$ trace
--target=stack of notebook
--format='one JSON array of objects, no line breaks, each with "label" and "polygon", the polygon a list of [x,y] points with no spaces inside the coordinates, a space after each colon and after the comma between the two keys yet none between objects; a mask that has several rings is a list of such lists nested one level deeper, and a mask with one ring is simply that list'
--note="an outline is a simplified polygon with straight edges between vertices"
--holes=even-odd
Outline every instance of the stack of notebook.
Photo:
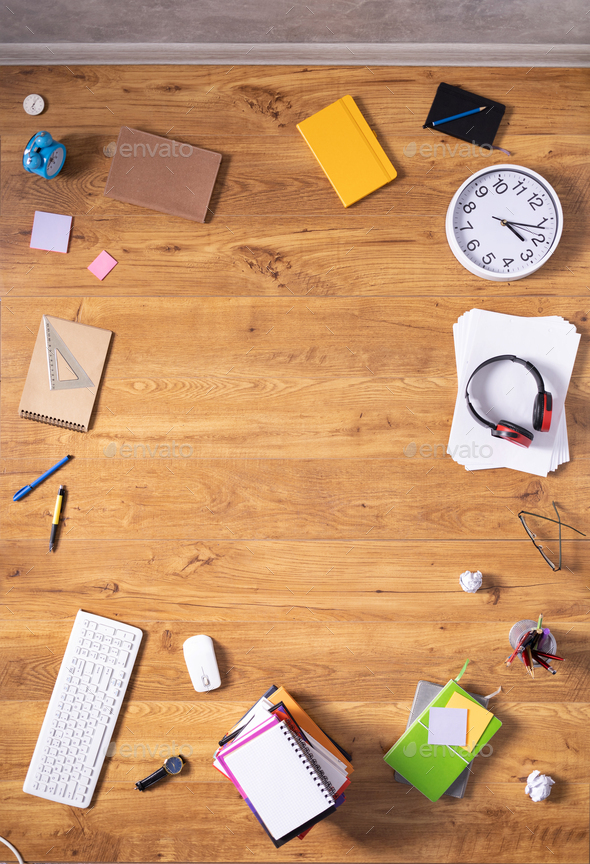
[{"label": "stack of notebook", "polygon": [[[521,317],[477,309],[473,309],[463,315],[453,327],[458,381],[458,392],[447,451],[455,461],[471,470],[505,467],[544,477],[569,459],[569,453],[566,418],[564,405],[580,339],[575,326],[559,316]],[[497,355],[514,355],[533,364],[542,376],[545,389],[552,394],[553,406],[550,430],[545,432],[533,431],[532,418],[537,386],[525,367],[507,360],[494,363],[479,372],[469,386],[470,400],[478,413],[495,424],[504,419],[533,433],[533,440],[528,449],[516,446],[511,442],[492,436],[489,429],[475,421],[467,406],[465,395],[466,386],[472,373],[483,362]]]},{"label": "stack of notebook", "polygon": [[314,825],[333,813],[344,801],[343,792],[350,782],[348,776],[353,770],[349,755],[321,730],[285,689],[272,686],[236,724],[220,742],[214,757],[214,766],[232,782],[274,844],[277,848],[296,837],[302,839]]},{"label": "stack of notebook", "polygon": [[[462,673],[456,679],[452,679],[442,688],[435,686],[433,698],[418,714],[413,710],[414,719],[383,759],[404,779],[432,801],[436,801],[447,792],[455,797],[463,797],[467,776],[455,787],[456,782],[501,726],[501,722],[475,697],[459,686],[458,681]],[[432,686],[428,681],[419,684]],[[487,705],[488,697],[481,700]],[[418,690],[415,705],[419,698]]]}]

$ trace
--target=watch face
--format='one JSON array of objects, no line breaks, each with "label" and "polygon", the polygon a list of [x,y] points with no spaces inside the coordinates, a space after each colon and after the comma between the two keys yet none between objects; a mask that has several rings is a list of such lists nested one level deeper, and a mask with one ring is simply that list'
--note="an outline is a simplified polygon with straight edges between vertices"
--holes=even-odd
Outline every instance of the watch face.
[{"label": "watch face", "polygon": [[165,760],[164,765],[166,771],[170,774],[178,774],[182,769],[184,763],[182,759],[178,756],[172,756]]},{"label": "watch face", "polygon": [[45,104],[43,98],[37,94],[30,94],[23,100],[23,107],[26,112],[27,113],[34,116],[42,113]]},{"label": "watch face", "polygon": [[64,159],[64,153],[63,148],[59,147],[51,153],[46,164],[46,172],[48,176],[52,176],[59,171]]},{"label": "watch face", "polygon": [[[542,177],[517,166],[503,165],[480,172],[461,188],[447,216],[447,233],[451,233],[449,240],[455,255],[465,266],[477,275],[496,280],[517,279],[537,269],[554,250],[561,234],[562,226],[561,207],[555,193]],[[476,272],[479,267],[485,272]]]}]

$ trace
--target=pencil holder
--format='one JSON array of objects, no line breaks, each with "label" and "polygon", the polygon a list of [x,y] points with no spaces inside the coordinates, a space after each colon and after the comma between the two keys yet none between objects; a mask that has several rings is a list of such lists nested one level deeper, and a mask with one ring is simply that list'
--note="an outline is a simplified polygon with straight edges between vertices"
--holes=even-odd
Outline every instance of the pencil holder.
[{"label": "pencil holder", "polygon": [[[526,632],[537,627],[537,622],[530,619],[523,619],[513,625],[509,633],[509,639],[511,647],[515,649],[522,635]],[[551,654],[556,654],[556,641],[552,633],[542,635],[539,644],[539,650]],[[532,662],[535,667],[539,667],[539,664],[535,661]]]}]

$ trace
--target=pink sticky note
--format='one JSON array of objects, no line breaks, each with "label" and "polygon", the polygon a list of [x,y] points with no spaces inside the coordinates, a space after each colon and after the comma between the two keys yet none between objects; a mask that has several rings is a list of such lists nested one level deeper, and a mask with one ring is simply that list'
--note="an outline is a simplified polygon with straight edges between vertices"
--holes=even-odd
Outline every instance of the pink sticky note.
[{"label": "pink sticky note", "polygon": [[88,267],[87,269],[91,271],[101,282],[118,263],[113,257],[103,250],[97,257]]}]

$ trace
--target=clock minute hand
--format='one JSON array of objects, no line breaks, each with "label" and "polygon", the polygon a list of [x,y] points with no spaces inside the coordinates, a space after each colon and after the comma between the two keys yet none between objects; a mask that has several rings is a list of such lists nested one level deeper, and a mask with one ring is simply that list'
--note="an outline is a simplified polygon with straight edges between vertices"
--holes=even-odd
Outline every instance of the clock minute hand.
[{"label": "clock minute hand", "polygon": [[496,220],[501,222],[501,224],[509,228],[509,230],[517,236],[521,241],[525,242],[525,238],[516,230],[508,220],[502,219],[499,217],[491,217]]},{"label": "clock minute hand", "polygon": [[540,225],[535,225],[528,223],[523,223],[517,222],[513,220],[505,220],[498,217],[491,217],[504,223],[509,224],[517,225],[523,227],[535,228],[540,231]]}]

